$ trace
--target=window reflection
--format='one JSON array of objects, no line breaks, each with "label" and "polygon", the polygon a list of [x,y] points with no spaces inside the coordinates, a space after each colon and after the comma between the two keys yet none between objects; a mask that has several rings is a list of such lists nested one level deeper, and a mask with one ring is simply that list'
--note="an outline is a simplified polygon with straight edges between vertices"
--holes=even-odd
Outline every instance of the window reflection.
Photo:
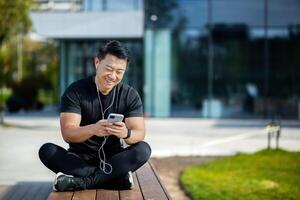
[{"label": "window reflection", "polygon": [[277,26],[284,26],[300,24],[300,1],[298,0],[269,0],[268,3],[268,15],[269,19],[268,21],[268,25],[272,27]]},{"label": "window reflection", "polygon": [[[179,0],[177,9],[178,15],[174,18],[173,43],[173,50],[172,103],[172,116],[205,116],[208,96],[208,64],[209,60],[208,49],[211,44],[213,48],[213,112],[217,115],[211,117],[269,117],[280,116],[284,118],[297,118],[298,106],[300,91],[300,60],[296,53],[300,51],[300,1],[294,0],[270,0],[266,1],[256,0],[205,0],[201,1],[185,0]],[[212,2],[212,15],[211,32],[208,28],[209,2]],[[209,43],[209,36],[213,38]]]}]

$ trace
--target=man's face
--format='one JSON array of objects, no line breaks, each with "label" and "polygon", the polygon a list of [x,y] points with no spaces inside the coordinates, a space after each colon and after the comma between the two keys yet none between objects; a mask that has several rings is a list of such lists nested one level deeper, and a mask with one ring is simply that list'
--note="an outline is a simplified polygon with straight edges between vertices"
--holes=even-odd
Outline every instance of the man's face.
[{"label": "man's face", "polygon": [[104,59],[100,60],[100,59],[96,57],[95,59],[96,73],[96,79],[98,86],[100,90],[103,94],[108,94],[113,88],[116,85],[121,81],[124,75],[126,68],[127,64],[127,60],[117,58],[117,57],[110,54],[107,54]]}]

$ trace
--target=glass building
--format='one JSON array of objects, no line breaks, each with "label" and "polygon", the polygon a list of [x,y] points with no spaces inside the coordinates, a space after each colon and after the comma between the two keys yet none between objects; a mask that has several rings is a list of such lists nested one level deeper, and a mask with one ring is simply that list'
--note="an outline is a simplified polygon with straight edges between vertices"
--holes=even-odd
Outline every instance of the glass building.
[{"label": "glass building", "polygon": [[132,52],[133,61],[129,66],[125,81],[132,85],[142,94],[146,115],[154,117],[198,117],[221,118],[300,118],[300,11],[300,0],[159,0],[155,1],[147,0],[78,0],[74,1],[60,0],[38,0],[39,9],[32,13],[33,24],[37,33],[59,41],[60,69],[60,86],[61,92],[72,82],[94,72],[92,59],[100,45],[110,39],[117,39],[127,44]]},{"label": "glass building", "polygon": [[146,16],[146,28],[154,30],[170,29],[171,34],[171,51],[170,88],[171,92],[170,109],[170,116],[179,117],[247,118],[300,118],[299,90],[300,82],[300,30],[300,1],[296,0],[179,0],[177,1],[150,1],[145,4]]}]

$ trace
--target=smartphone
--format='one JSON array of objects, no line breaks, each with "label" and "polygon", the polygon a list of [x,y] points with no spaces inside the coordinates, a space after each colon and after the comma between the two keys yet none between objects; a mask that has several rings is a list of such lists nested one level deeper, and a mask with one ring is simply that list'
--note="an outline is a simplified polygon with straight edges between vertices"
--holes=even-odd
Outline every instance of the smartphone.
[{"label": "smartphone", "polygon": [[122,122],[124,117],[124,115],[115,113],[110,113],[107,119],[109,123],[111,123]]}]

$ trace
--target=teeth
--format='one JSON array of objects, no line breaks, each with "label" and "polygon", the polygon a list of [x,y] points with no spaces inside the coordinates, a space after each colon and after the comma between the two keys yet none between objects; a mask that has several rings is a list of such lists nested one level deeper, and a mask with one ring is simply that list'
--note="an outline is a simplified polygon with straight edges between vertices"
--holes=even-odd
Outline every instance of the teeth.
[{"label": "teeth", "polygon": [[114,83],[110,81],[106,81],[106,82],[108,85],[112,85]]}]

